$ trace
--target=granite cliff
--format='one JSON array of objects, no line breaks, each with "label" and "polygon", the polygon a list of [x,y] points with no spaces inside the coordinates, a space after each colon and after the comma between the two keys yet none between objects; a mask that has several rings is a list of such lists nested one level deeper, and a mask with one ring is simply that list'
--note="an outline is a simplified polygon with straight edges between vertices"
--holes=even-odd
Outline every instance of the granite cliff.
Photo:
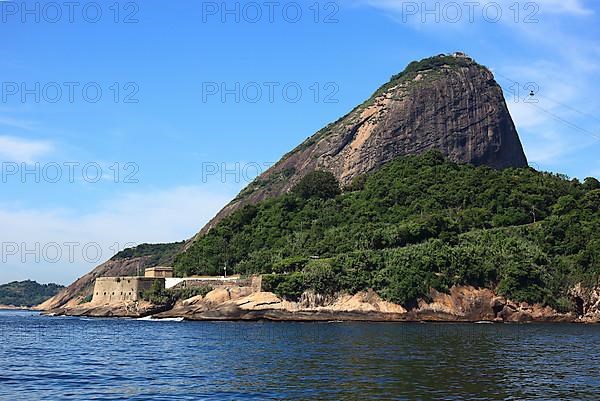
[{"label": "granite cliff", "polygon": [[356,177],[376,169],[399,156],[421,154],[429,150],[438,150],[455,162],[489,166],[494,168],[527,167],[527,160],[500,87],[494,79],[492,72],[462,53],[456,53],[450,56],[442,55],[411,63],[404,71],[394,76],[365,102],[337,121],[325,127],[307,139],[254,181],[216,215],[197,235],[203,235],[223,218],[246,204],[251,204],[288,192],[305,174],[318,169],[332,172],[342,185],[347,185]]}]

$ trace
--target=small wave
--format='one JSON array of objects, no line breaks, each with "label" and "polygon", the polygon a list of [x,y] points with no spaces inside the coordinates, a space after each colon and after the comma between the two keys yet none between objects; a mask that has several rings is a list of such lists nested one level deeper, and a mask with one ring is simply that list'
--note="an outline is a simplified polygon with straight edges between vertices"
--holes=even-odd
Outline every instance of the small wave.
[{"label": "small wave", "polygon": [[134,320],[143,321],[148,321],[167,322],[180,322],[184,320],[184,318],[182,317],[168,318],[156,318],[152,316],[148,316],[140,318]]}]

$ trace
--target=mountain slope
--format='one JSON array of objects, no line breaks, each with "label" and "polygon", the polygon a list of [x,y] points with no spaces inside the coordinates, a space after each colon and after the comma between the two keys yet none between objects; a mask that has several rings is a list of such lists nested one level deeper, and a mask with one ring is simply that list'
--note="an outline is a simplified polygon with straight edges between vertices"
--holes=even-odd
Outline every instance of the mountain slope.
[{"label": "mountain slope", "polygon": [[492,72],[460,53],[453,56],[442,55],[411,63],[406,69],[376,91],[371,98],[334,123],[327,126],[309,138],[261,175],[214,217],[199,233],[196,238],[200,237],[223,218],[244,205],[256,203],[264,199],[286,193],[306,174],[317,169],[332,172],[342,185],[347,185],[355,177],[375,169],[398,156],[420,154],[430,150],[438,150],[454,162],[489,166],[494,168],[527,167],[527,161],[500,87],[495,81]]},{"label": "mountain slope", "polygon": [[431,288],[444,292],[455,286],[485,287],[514,301],[549,305],[559,310],[576,312],[571,290],[579,283],[588,289],[598,286],[600,276],[600,182],[590,177],[584,183],[561,176],[525,168],[501,170],[449,162],[436,150],[420,156],[402,156],[357,179],[340,194],[332,174],[319,171],[307,174],[291,192],[253,205],[247,205],[228,216],[176,258],[175,267],[179,275],[219,274],[226,265],[229,272],[241,274],[273,274],[263,276],[263,284],[273,292],[293,300],[298,299],[307,291],[330,297],[340,291],[351,294],[372,289],[385,299],[409,308],[428,296]]}]

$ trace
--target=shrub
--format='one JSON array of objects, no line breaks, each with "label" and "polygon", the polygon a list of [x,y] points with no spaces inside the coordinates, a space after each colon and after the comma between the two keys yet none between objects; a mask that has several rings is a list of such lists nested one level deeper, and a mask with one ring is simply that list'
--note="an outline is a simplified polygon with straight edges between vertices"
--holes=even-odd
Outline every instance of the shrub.
[{"label": "shrub", "polygon": [[83,304],[91,302],[93,298],[93,294],[90,294],[80,300],[79,304]]},{"label": "shrub", "polygon": [[205,286],[193,287],[178,289],[170,289],[166,291],[171,293],[172,297],[178,300],[183,300],[195,297],[196,296],[201,296],[203,297],[213,290],[213,286],[206,285]]},{"label": "shrub", "polygon": [[308,258],[301,256],[288,257],[290,258],[283,259],[273,264],[273,272],[279,274],[284,273],[288,273],[296,271],[302,270],[307,263],[308,262]]},{"label": "shrub", "polygon": [[162,289],[157,279],[153,284],[151,289],[142,293],[142,299],[157,305],[173,305],[176,301],[188,299],[199,295],[204,296],[214,289],[210,286],[205,286],[174,289]]},{"label": "shrub", "polygon": [[172,292],[161,287],[159,279],[154,281],[150,289],[142,292],[142,299],[156,305],[170,305],[174,303],[175,299]]},{"label": "shrub", "polygon": [[271,274],[263,276],[263,287],[265,291],[274,293],[278,296],[282,298],[294,301],[297,301],[305,290],[307,289],[305,285],[305,279],[303,273],[297,272],[289,274]]},{"label": "shrub", "polygon": [[326,260],[314,260],[309,262],[304,271],[304,286],[307,288],[312,290],[317,293],[325,295],[332,295],[340,289],[340,282],[330,262]]}]

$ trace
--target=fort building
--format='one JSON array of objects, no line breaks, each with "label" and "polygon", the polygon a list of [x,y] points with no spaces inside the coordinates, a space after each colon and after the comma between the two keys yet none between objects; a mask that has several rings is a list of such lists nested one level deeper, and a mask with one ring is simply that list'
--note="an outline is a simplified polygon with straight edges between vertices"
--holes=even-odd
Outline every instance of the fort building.
[{"label": "fort building", "polygon": [[156,281],[160,287],[164,289],[165,283],[165,278],[139,277],[97,277],[95,283],[92,301],[96,303],[108,303],[130,301],[137,301],[142,299],[142,293],[151,289]]},{"label": "fort building", "polygon": [[186,278],[173,277],[173,267],[152,267],[145,270],[145,276],[115,277],[98,277],[95,282],[92,302],[97,303],[109,303],[133,301],[141,300],[143,292],[151,290],[156,282],[160,289],[169,289],[178,290],[197,287],[226,288],[234,286],[251,288],[253,292],[260,292],[262,285],[262,276],[242,277],[238,276],[218,277],[214,276],[208,277],[184,277]]},{"label": "fort building", "polygon": [[174,270],[172,267],[168,267],[158,266],[159,267],[154,267],[145,269],[145,277],[150,278],[170,278],[174,277]]}]

